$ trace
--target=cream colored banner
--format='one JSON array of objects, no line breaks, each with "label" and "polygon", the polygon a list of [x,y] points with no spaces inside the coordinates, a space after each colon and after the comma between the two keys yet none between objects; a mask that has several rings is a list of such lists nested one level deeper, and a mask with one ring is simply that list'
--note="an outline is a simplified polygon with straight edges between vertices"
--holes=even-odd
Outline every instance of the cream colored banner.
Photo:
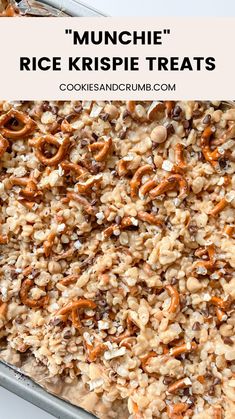
[{"label": "cream colored banner", "polygon": [[[108,18],[24,18],[26,19],[0,18],[1,59],[0,64],[0,98],[9,100],[74,99],[122,99],[127,100],[188,99],[214,100],[221,99],[233,100],[235,96],[234,72],[235,64],[235,55],[232,51],[235,34],[235,18]],[[94,45],[93,41],[99,43],[99,37],[108,33],[113,36],[115,30],[118,36],[117,45],[113,45],[109,38],[104,45],[104,38],[102,44]],[[89,39],[88,45],[78,45],[83,35],[85,43],[87,35]]]}]

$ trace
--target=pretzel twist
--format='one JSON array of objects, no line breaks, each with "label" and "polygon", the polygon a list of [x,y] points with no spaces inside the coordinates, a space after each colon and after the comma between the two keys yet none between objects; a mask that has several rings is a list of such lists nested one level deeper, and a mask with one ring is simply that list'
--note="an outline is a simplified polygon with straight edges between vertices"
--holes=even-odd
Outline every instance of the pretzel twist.
[{"label": "pretzel twist", "polygon": [[8,306],[6,302],[2,302],[2,300],[0,300],[0,320],[4,321],[6,318]]},{"label": "pretzel twist", "polygon": [[192,343],[184,343],[178,346],[176,346],[170,349],[169,354],[171,356],[176,357],[182,354],[191,353],[191,352],[196,350],[197,348],[197,344],[194,342],[190,342]]},{"label": "pretzel twist", "polygon": [[132,198],[136,198],[139,188],[141,184],[142,177],[147,174],[149,174],[153,172],[153,170],[152,166],[147,164],[138,168],[135,173],[130,182],[131,196]]},{"label": "pretzel twist", "polygon": [[72,275],[68,275],[68,276],[59,281],[59,283],[65,286],[67,286],[75,282],[76,282],[79,277],[79,275],[73,274]]},{"label": "pretzel twist", "polygon": [[158,185],[158,182],[157,181],[153,179],[150,179],[142,185],[139,190],[139,194],[141,197],[145,197],[144,196]]},{"label": "pretzel twist", "polygon": [[56,312],[56,316],[62,316],[63,320],[67,320],[68,317],[71,313],[71,317],[72,323],[76,329],[80,329],[82,325],[80,319],[78,312],[78,310],[85,309],[95,309],[97,305],[91,300],[89,300],[84,298],[77,301],[71,302],[66,305]]},{"label": "pretzel twist", "polygon": [[231,299],[224,300],[221,298],[216,296],[212,296],[209,302],[210,303],[215,306],[224,311],[227,311],[229,308],[231,304]]},{"label": "pretzel twist", "polygon": [[151,214],[147,212],[143,211],[139,211],[137,214],[137,218],[142,221],[152,225],[163,227],[163,221],[158,217],[157,217],[153,214]]},{"label": "pretzel twist", "polygon": [[9,143],[7,139],[5,139],[0,133],[0,159],[3,156],[9,145]]},{"label": "pretzel twist", "polygon": [[201,139],[201,149],[204,157],[206,161],[208,161],[211,165],[215,167],[217,164],[218,160],[221,156],[221,155],[218,150],[218,148],[212,151],[210,147],[210,143],[211,137],[214,132],[213,128],[211,126],[207,126],[209,127],[206,127],[202,134]]},{"label": "pretzel twist", "polygon": [[98,152],[94,157],[97,162],[101,162],[107,159],[109,153],[110,153],[112,146],[112,140],[110,137],[107,141],[101,142],[97,142],[89,145],[89,147],[88,147],[90,152],[98,151]]},{"label": "pretzel twist", "polygon": [[97,178],[94,177],[94,178],[88,180],[87,182],[83,183],[79,183],[77,184],[77,188],[79,192],[79,193],[83,194],[87,194],[94,186],[99,186],[102,181],[102,179],[101,177]]},{"label": "pretzel twist", "polygon": [[[45,135],[47,136],[40,137],[35,140],[31,141],[29,141],[29,145],[30,145],[36,148],[35,154],[37,158],[43,165],[50,166],[56,166],[63,161],[67,153],[70,146],[70,140],[67,136],[64,140],[62,144],[60,144],[57,138],[51,135]],[[54,156],[50,157],[46,157],[43,151],[43,147],[48,144],[54,146],[58,147],[57,151]]]},{"label": "pretzel twist", "polygon": [[178,174],[174,174],[170,175],[164,179],[163,179],[161,183],[149,192],[150,199],[154,199],[161,195],[166,193],[166,192],[174,190],[177,188],[180,190],[179,197],[181,199],[183,199],[188,192],[188,184],[186,180],[182,175]]},{"label": "pretzel twist", "polygon": [[179,306],[180,302],[180,297],[178,292],[176,288],[171,285],[166,285],[165,287],[171,298],[171,302],[169,307],[168,310],[169,313],[175,313],[177,310]]},{"label": "pretzel twist", "polygon": [[176,381],[168,387],[167,392],[170,393],[174,393],[179,390],[190,387],[192,385],[188,383],[187,382],[187,377],[185,377]]},{"label": "pretzel twist", "polygon": [[28,296],[30,290],[33,286],[34,285],[34,281],[30,279],[26,279],[22,282],[21,287],[19,294],[21,302],[25,305],[31,308],[37,308],[45,306],[49,301],[49,297],[47,296],[41,297],[41,298],[37,300],[34,300]]},{"label": "pretzel twist", "polygon": [[66,172],[74,172],[77,177],[80,177],[89,172],[84,168],[80,165],[72,163],[68,161],[62,161],[61,164],[62,169]]},{"label": "pretzel twist", "polygon": [[[14,109],[11,109],[5,114],[0,117],[0,131],[3,136],[10,139],[14,139],[23,138],[30,134],[35,128],[36,127],[36,123],[27,115],[22,112],[18,111]],[[18,130],[11,129],[6,127],[5,125],[13,118],[15,119],[22,124],[24,124],[24,126]]]},{"label": "pretzel twist", "polygon": [[167,412],[170,419],[179,419],[183,418],[182,414],[188,409],[188,404],[179,402],[180,403],[171,404],[167,406]]},{"label": "pretzel twist", "polygon": [[111,236],[114,232],[116,230],[122,230],[131,226],[133,226],[133,223],[130,217],[126,216],[124,216],[120,224],[121,225],[115,224],[114,224],[106,228],[103,232],[104,237],[107,238]]},{"label": "pretzel twist", "polygon": [[184,173],[187,168],[187,163],[185,162],[184,155],[184,148],[183,144],[179,143],[178,142],[175,146],[175,164],[173,165],[172,172],[175,173],[184,174]]},{"label": "pretzel twist", "polygon": [[77,193],[75,192],[68,192],[67,195],[67,199],[70,200],[74,201],[79,203],[89,215],[94,215],[96,211],[96,208],[93,207],[85,197],[83,197]]},{"label": "pretzel twist", "polygon": [[213,419],[222,419],[222,410],[221,406],[214,406],[213,409]]},{"label": "pretzel twist", "polygon": [[213,216],[214,217],[218,215],[228,204],[228,203],[225,198],[222,198],[220,202],[218,202],[215,206],[209,213],[209,215]]},{"label": "pretzel twist", "polygon": [[51,253],[54,243],[54,242],[56,235],[54,232],[51,232],[48,236],[43,245],[43,246],[45,257],[49,257]]},{"label": "pretzel twist", "polygon": [[[200,253],[203,255],[207,253],[208,253],[209,260],[203,260],[196,262],[195,267],[195,268],[199,267],[203,267],[207,270],[211,270],[215,267],[216,261],[216,257],[215,246],[212,244],[205,249],[203,249],[203,253]],[[195,256],[196,255],[199,253],[195,252]]]}]

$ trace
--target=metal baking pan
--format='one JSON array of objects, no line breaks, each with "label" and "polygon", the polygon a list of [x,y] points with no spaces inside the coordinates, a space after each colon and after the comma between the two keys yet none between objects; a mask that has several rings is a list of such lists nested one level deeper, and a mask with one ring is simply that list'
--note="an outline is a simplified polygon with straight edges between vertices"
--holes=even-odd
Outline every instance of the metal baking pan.
[{"label": "metal baking pan", "polygon": [[61,16],[86,17],[105,16],[104,14],[93,8],[84,4],[79,1],[75,0],[0,0],[0,5],[2,1],[2,3],[11,4],[17,8],[22,15],[38,17],[56,17]]},{"label": "metal baking pan", "polygon": [[13,368],[4,363],[0,362],[0,385],[6,389],[47,412],[59,419],[95,419],[95,416],[85,411],[84,410],[58,398],[47,392],[42,388],[27,377],[21,373],[21,371],[15,367]]},{"label": "metal baking pan", "polygon": [[[0,361],[0,386],[1,386],[29,402],[35,405],[59,419],[96,419],[93,415],[80,408],[73,405],[49,393],[26,376],[18,369]],[[76,0],[19,0],[10,0],[5,3],[10,3],[17,7],[21,14],[29,16],[39,16],[43,17],[54,16],[67,16],[80,17],[105,16],[104,14]]]}]

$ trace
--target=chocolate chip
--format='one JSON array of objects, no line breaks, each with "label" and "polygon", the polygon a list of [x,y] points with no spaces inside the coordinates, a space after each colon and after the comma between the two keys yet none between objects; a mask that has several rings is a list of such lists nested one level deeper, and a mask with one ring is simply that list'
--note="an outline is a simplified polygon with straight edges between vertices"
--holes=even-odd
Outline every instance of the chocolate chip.
[{"label": "chocolate chip", "polygon": [[80,105],[78,106],[73,107],[73,111],[77,114],[81,113],[82,109],[82,106]]},{"label": "chocolate chip", "polygon": [[191,406],[194,404],[195,404],[195,398],[193,396],[189,396],[191,397],[188,397],[187,401],[187,405],[188,403],[190,407]]},{"label": "chocolate chip", "polygon": [[44,101],[42,105],[42,109],[44,112],[49,111],[51,111],[51,106],[50,106],[48,101]]},{"label": "chocolate chip", "polygon": [[84,147],[88,145],[88,141],[86,139],[82,139],[80,142],[81,147]]},{"label": "chocolate chip", "polygon": [[208,395],[213,396],[215,392],[215,390],[214,386],[211,386],[208,390]]},{"label": "chocolate chip", "polygon": [[55,105],[51,107],[51,111],[54,115],[58,114],[59,109],[58,106]]},{"label": "chocolate chip", "polygon": [[104,299],[103,299],[99,301],[99,305],[102,307],[108,306],[107,305],[107,301]]},{"label": "chocolate chip", "polygon": [[167,131],[167,135],[169,136],[174,134],[175,132],[174,126],[172,124],[168,124],[166,127]]},{"label": "chocolate chip", "polygon": [[108,121],[109,118],[109,114],[107,113],[102,113],[104,114],[100,114],[100,118],[105,122]]},{"label": "chocolate chip", "polygon": [[186,130],[187,129],[190,127],[190,121],[186,120],[185,120],[183,121],[182,122],[183,126]]},{"label": "chocolate chip", "polygon": [[122,221],[121,215],[120,217],[119,215],[115,217],[115,221],[117,225],[120,225],[121,223],[121,219]]},{"label": "chocolate chip", "polygon": [[224,158],[219,158],[218,162],[219,162],[220,169],[222,170],[226,168],[227,166],[227,160]]},{"label": "chocolate chip", "polygon": [[190,388],[185,388],[183,391],[184,396],[190,396]]},{"label": "chocolate chip", "polygon": [[201,330],[201,326],[199,322],[195,322],[192,327],[192,330],[197,331]]},{"label": "chocolate chip", "polygon": [[95,140],[96,140],[100,137],[95,133],[93,131],[92,136]]},{"label": "chocolate chip", "polygon": [[69,114],[69,115],[65,117],[66,121],[68,121],[70,123],[76,116],[76,114],[74,113],[73,113]]},{"label": "chocolate chip", "polygon": [[163,384],[165,385],[169,385],[172,381],[172,378],[168,376],[165,376],[163,380]]},{"label": "chocolate chip", "polygon": [[176,285],[178,282],[177,278],[175,277],[173,278],[172,278],[170,282],[171,282],[172,285]]},{"label": "chocolate chip", "polygon": [[53,318],[55,319],[51,319],[49,323],[49,325],[53,326],[57,326],[61,324],[62,323],[61,319],[57,318]]},{"label": "chocolate chip", "polygon": [[178,105],[176,105],[173,109],[172,114],[172,118],[174,119],[178,119],[180,117],[182,110],[180,106]]},{"label": "chocolate chip", "polygon": [[127,117],[131,116],[131,114],[127,109],[125,110],[124,111],[122,115],[123,119],[127,118]]},{"label": "chocolate chip", "polygon": [[224,338],[223,340],[225,344],[229,345],[233,345],[234,342],[233,341],[230,337],[224,337]]},{"label": "chocolate chip", "polygon": [[211,115],[209,114],[207,114],[204,118],[202,122],[202,123],[206,125],[210,124],[211,120]]},{"label": "chocolate chip", "polygon": [[22,318],[18,316],[18,317],[15,318],[15,323],[20,324],[24,323],[23,322],[23,319]]},{"label": "chocolate chip", "polygon": [[217,385],[221,383],[222,380],[220,378],[216,377],[213,382],[213,385]]},{"label": "chocolate chip", "polygon": [[119,139],[123,140],[124,138],[125,140],[126,134],[126,130],[122,129],[119,133],[118,135]]},{"label": "chocolate chip", "polygon": [[72,336],[72,334],[70,330],[68,330],[64,332],[63,337],[65,339],[70,339]]}]

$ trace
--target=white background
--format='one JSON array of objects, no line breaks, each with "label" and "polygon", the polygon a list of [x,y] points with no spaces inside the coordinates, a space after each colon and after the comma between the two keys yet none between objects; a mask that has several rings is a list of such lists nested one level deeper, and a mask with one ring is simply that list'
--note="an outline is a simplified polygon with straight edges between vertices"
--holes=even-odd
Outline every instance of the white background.
[{"label": "white background", "polygon": [[[98,9],[111,16],[157,16],[161,15],[170,16],[235,16],[235,0],[226,0],[226,2],[219,0],[198,0],[194,2],[187,0],[103,0],[87,0],[82,2]],[[53,417],[34,406],[13,395],[4,389],[0,388],[0,419],[52,419]]]}]

